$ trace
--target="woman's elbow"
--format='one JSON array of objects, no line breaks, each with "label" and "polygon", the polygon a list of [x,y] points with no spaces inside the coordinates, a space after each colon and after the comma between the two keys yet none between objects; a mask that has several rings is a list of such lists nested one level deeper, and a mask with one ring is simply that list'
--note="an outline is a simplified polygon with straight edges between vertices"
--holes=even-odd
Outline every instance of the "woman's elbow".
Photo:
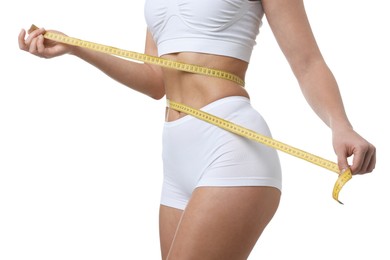
[{"label": "woman's elbow", "polygon": [[162,99],[165,95],[165,88],[163,83],[159,83],[161,84],[155,84],[148,95],[149,96],[154,99],[157,100],[158,100]]},{"label": "woman's elbow", "polygon": [[162,99],[165,95],[165,90],[161,90],[159,89],[155,91],[150,95],[148,95],[152,98],[156,100],[158,100]]}]

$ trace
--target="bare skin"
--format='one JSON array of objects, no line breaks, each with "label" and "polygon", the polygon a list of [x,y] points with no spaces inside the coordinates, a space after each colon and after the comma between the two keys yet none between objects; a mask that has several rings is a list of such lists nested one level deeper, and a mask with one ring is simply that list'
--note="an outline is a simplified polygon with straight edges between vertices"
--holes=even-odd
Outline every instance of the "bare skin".
[{"label": "bare skin", "polygon": [[247,259],[257,240],[266,226],[272,218],[277,209],[280,198],[280,191],[271,187],[204,187],[195,189],[185,212],[165,206],[160,206],[160,236],[162,255],[162,259]]},{"label": "bare skin", "polygon": [[[162,259],[204,259],[246,259],[261,234],[277,210],[280,199],[280,191],[271,187],[202,187],[195,190],[185,211],[164,206],[160,206],[160,235]],[[302,92],[310,105],[317,114],[332,131],[334,148],[340,169],[351,168],[353,174],[364,174],[373,171],[376,161],[376,148],[355,132],[346,115],[336,80],[326,64],[318,48],[307,19],[302,0],[262,0],[263,7],[270,26],[300,85]],[[224,97],[231,96],[250,96],[245,89],[232,82],[158,67],[152,65],[135,63],[104,54],[65,45],[42,39],[43,29],[39,29],[30,33],[27,38],[23,29],[19,36],[19,48],[41,57],[50,58],[65,54],[74,55],[93,65],[114,79],[135,90],[156,99],[160,99],[165,95],[169,99],[197,108]],[[243,61],[232,58],[208,54],[194,53],[177,53],[165,55],[165,58],[224,70],[237,75],[244,79],[248,64]],[[147,31],[145,53],[157,56],[157,48],[149,32]],[[173,110],[168,110],[166,121],[173,121],[185,115]],[[352,166],[348,164],[347,158],[353,156]]]}]

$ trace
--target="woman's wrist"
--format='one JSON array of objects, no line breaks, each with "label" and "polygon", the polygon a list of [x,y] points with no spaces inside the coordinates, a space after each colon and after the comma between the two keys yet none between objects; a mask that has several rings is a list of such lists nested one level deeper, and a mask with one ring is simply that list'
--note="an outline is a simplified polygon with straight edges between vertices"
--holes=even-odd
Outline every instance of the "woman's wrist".
[{"label": "woman's wrist", "polygon": [[330,128],[332,131],[332,133],[342,132],[346,131],[350,131],[353,130],[353,126],[351,124],[348,119],[343,119],[345,120],[334,120],[330,121]]},{"label": "woman's wrist", "polygon": [[69,45],[69,49],[68,54],[75,56],[80,57],[80,52],[84,51],[82,49],[84,48],[77,46],[73,46]]}]

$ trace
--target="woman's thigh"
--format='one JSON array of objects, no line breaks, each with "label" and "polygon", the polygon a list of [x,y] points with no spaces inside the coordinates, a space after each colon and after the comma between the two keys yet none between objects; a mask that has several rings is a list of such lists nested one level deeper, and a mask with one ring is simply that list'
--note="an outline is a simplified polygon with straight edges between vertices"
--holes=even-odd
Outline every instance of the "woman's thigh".
[{"label": "woman's thigh", "polygon": [[195,190],[182,216],[176,215],[176,219],[173,221],[177,226],[174,237],[171,244],[167,259],[173,260],[176,259],[200,259],[204,260],[211,259],[247,259],[248,256],[262,232],[274,215],[278,207],[280,199],[280,191],[274,187],[256,186],[249,187],[200,187]]},{"label": "woman's thigh", "polygon": [[162,259],[166,259],[179,223],[183,212],[183,210],[178,209],[162,205],[160,206],[159,219],[160,244]]}]

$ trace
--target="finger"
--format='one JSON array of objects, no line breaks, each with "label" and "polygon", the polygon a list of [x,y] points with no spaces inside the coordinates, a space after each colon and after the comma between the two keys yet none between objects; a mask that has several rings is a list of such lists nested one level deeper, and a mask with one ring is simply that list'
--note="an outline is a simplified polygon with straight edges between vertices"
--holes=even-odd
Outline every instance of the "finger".
[{"label": "finger", "polygon": [[374,146],[372,145],[370,145],[368,150],[365,156],[365,158],[364,162],[362,166],[361,172],[362,174],[372,172],[375,167],[376,159],[376,150]]},{"label": "finger", "polygon": [[44,52],[45,48],[44,43],[44,39],[43,35],[39,35],[37,39],[37,43],[36,41],[37,47],[36,46],[38,53],[42,55]]},{"label": "finger", "polygon": [[33,38],[31,41],[30,45],[29,46],[29,52],[33,54],[36,54],[37,52],[37,38]]},{"label": "finger", "polygon": [[372,157],[368,166],[367,172],[371,172],[375,169],[376,161],[376,151],[375,149]]},{"label": "finger", "polygon": [[347,169],[348,167],[349,169],[349,164],[347,158],[348,157],[344,154],[337,156],[338,160],[338,165],[340,172],[341,172]]},{"label": "finger", "polygon": [[366,151],[361,151],[361,150],[354,153],[353,160],[351,168],[352,173],[355,174],[362,174],[362,166],[363,166],[366,155]]},{"label": "finger", "polygon": [[25,41],[25,42],[28,46],[32,41],[34,39],[40,35],[45,33],[45,29],[44,28],[40,28],[30,32],[26,40]]},{"label": "finger", "polygon": [[22,28],[18,36],[19,49],[20,48],[22,50],[27,50],[27,47],[25,41],[26,31],[23,29]]}]

